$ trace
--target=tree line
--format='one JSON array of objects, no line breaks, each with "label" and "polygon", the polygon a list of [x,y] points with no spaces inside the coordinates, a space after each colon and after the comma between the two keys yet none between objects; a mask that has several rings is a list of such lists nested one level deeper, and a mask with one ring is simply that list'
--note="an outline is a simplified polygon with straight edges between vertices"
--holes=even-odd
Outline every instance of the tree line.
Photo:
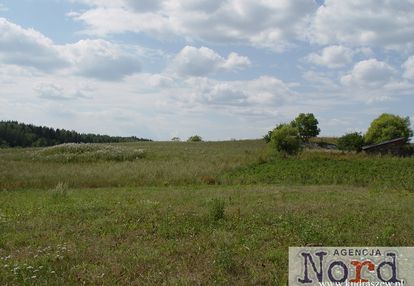
[{"label": "tree line", "polygon": [[113,136],[94,134],[88,134],[80,133],[63,129],[56,129],[48,127],[37,126],[30,124],[26,124],[13,121],[0,121],[0,147],[40,147],[51,146],[66,143],[112,143],[125,142],[148,141],[152,141],[144,138],[139,138],[134,136],[128,137]]}]

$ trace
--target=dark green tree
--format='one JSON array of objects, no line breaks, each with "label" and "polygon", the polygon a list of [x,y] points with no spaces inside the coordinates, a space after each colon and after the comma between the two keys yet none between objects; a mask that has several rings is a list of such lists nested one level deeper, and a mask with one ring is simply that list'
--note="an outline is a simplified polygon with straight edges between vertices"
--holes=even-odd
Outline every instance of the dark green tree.
[{"label": "dark green tree", "polygon": [[385,141],[400,138],[405,138],[407,142],[412,135],[413,137],[413,132],[410,126],[410,120],[408,116],[404,118],[399,116],[387,113],[384,113],[374,120],[372,122],[367,132],[364,137],[365,144],[376,144]]},{"label": "dark green tree", "polygon": [[39,147],[48,146],[65,143],[111,143],[122,142],[145,141],[149,141],[148,139],[138,138],[134,136],[130,137],[114,137],[105,135],[89,134],[80,134],[74,131],[70,131],[62,129],[56,129],[45,127],[36,126],[29,124],[25,124],[12,121],[0,121],[0,145],[10,147]]},{"label": "dark green tree", "polygon": [[203,141],[201,136],[197,135],[196,135],[189,137],[187,141],[190,142],[199,142]]},{"label": "dark green tree", "polygon": [[292,121],[292,125],[298,129],[300,136],[303,141],[304,142],[308,142],[310,138],[318,136],[320,132],[320,130],[318,127],[319,122],[318,121],[312,113],[301,113],[294,119],[296,120]]},{"label": "dark green tree", "polygon": [[356,151],[358,152],[362,150],[362,146],[364,145],[364,141],[363,136],[360,134],[362,133],[354,132],[353,133],[349,133],[339,138],[338,137],[337,145],[339,150],[348,151]]}]

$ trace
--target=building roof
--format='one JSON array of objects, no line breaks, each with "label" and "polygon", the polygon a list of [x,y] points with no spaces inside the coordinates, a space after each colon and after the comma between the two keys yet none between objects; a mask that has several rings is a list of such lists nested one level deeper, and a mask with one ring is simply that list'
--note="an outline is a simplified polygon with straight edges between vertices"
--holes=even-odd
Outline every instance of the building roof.
[{"label": "building roof", "polygon": [[386,141],[376,144],[369,145],[365,146],[362,147],[362,150],[367,150],[379,147],[384,146],[395,143],[404,143],[408,140],[405,138],[396,138],[398,139],[394,139]]}]

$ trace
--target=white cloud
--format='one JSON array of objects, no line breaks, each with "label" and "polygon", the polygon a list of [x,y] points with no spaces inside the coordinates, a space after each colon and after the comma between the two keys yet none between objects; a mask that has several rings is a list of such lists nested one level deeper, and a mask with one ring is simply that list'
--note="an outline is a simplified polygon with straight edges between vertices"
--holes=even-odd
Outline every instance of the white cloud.
[{"label": "white cloud", "polygon": [[226,106],[239,111],[244,110],[248,107],[249,110],[260,110],[264,109],[271,110],[281,107],[284,103],[293,101],[297,94],[291,88],[292,84],[288,84],[277,78],[267,76],[263,76],[256,79],[245,81],[221,81],[205,78],[190,78],[184,81],[184,88],[188,91],[180,93],[176,99],[186,105],[191,107],[195,105],[208,106]]},{"label": "white cloud", "polygon": [[375,59],[371,59],[367,60],[361,61],[356,64],[351,72],[341,78],[341,82],[346,85],[358,87],[382,87],[391,82],[396,72],[395,69],[386,63]]},{"label": "white cloud", "polygon": [[397,1],[383,0],[349,0],[345,1],[341,0],[326,0],[322,6],[320,6],[312,22],[309,38],[312,41],[321,44],[345,44],[353,46],[376,46],[388,48],[394,48],[411,47],[414,43],[414,9],[414,2],[411,0],[401,0]]},{"label": "white cloud", "polygon": [[339,88],[338,84],[333,80],[331,75],[323,73],[310,70],[303,73],[303,77],[309,84],[318,89],[323,90],[335,90]]},{"label": "white cloud", "polygon": [[124,49],[122,47],[103,40],[82,40],[74,44],[66,45],[63,50],[74,66],[74,72],[81,76],[105,80],[119,80],[126,76],[139,72],[141,69],[141,65],[137,55],[129,53]]},{"label": "white cloud", "polygon": [[147,1],[143,3],[138,2],[131,8],[132,1],[116,1],[111,4],[108,0],[101,3],[97,1],[83,0],[88,4],[92,6],[89,10],[70,14],[74,19],[84,22],[87,26],[86,32],[100,35],[130,32],[143,32],[155,36],[177,35],[189,40],[200,40],[206,42],[233,43],[245,43],[256,46],[264,47],[280,51],[290,45],[291,40],[301,36],[308,21],[308,17],[316,10],[317,6],[313,1],[305,0],[292,1],[288,0],[260,0],[256,1],[244,0],[232,0],[220,1],[216,0],[178,1],[167,0],[159,1],[149,7]]},{"label": "white cloud", "polygon": [[322,66],[325,66],[329,68],[340,68],[352,63],[354,53],[353,50],[343,46],[336,45],[326,47],[322,50],[320,54],[313,53],[308,56],[307,60],[311,63]]},{"label": "white cloud", "polygon": [[410,56],[402,66],[404,70],[404,77],[411,80],[414,80],[414,56]]},{"label": "white cloud", "polygon": [[61,55],[56,47],[51,40],[40,33],[32,29],[25,29],[2,18],[0,18],[0,62],[8,64],[12,64],[21,66],[32,67],[44,71],[50,71],[65,67],[69,64],[66,59]]},{"label": "white cloud", "polygon": [[231,53],[226,59],[207,47],[196,48],[191,46],[186,46],[179,52],[170,64],[170,69],[176,72],[180,75],[189,76],[205,76],[212,73],[220,71],[232,71],[242,69],[247,67],[251,64],[249,59],[247,57],[241,56],[236,53]]},{"label": "white cloud", "polygon": [[58,45],[42,34],[32,29],[25,29],[0,17],[0,63],[10,65],[33,68],[43,72],[49,72],[64,71],[82,76],[104,80],[119,80],[126,76],[139,72],[141,69],[139,48],[129,52],[128,47],[126,47],[114,44],[104,40],[82,40],[74,44]]}]

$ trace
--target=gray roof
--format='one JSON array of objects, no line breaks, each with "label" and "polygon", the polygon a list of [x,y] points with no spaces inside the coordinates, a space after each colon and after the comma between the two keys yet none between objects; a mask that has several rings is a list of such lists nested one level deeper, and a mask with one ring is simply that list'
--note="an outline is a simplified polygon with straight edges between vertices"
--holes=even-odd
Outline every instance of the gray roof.
[{"label": "gray roof", "polygon": [[394,139],[386,141],[376,144],[369,145],[365,146],[362,147],[363,150],[367,150],[369,149],[378,147],[383,146],[390,144],[399,142],[404,143],[408,140],[405,138],[396,138],[398,139]]}]

